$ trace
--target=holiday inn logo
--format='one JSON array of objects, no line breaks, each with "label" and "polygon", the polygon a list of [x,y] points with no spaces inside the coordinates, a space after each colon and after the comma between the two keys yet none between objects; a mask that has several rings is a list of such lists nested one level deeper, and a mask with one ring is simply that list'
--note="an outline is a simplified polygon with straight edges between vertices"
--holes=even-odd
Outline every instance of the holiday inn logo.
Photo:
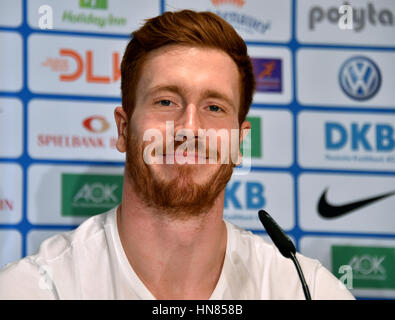
[{"label": "holiday inn logo", "polygon": [[347,265],[352,268],[353,288],[356,289],[395,289],[395,275],[393,271],[395,268],[395,247],[389,247],[355,246],[349,246],[335,245],[331,247],[332,263],[332,271],[336,276],[341,277],[341,274],[338,273],[342,266]]},{"label": "holiday inn logo", "polygon": [[122,27],[127,25],[127,18],[125,17],[116,16],[112,13],[108,13],[108,0],[79,0],[79,9],[73,10],[64,10],[62,14],[62,22],[74,24],[79,25],[95,25],[102,29],[108,26]]},{"label": "holiday inn logo", "polygon": [[62,216],[91,216],[105,212],[116,206],[121,202],[123,183],[123,175],[99,174],[77,174],[63,173],[61,177],[62,191]]},{"label": "holiday inn logo", "polygon": [[107,0],[80,0],[79,2],[79,6],[80,8],[99,9],[107,9]]}]

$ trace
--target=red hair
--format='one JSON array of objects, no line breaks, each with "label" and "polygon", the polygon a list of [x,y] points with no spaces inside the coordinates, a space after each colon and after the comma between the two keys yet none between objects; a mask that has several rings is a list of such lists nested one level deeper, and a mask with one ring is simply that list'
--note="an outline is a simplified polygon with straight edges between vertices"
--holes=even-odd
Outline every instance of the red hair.
[{"label": "red hair", "polygon": [[143,64],[149,52],[164,46],[171,45],[180,45],[204,47],[222,50],[230,56],[237,65],[240,75],[240,100],[239,121],[240,125],[245,119],[251,105],[255,86],[255,80],[251,60],[247,53],[247,46],[231,25],[221,18],[213,13],[209,12],[197,12],[189,10],[184,10],[176,12],[166,12],[159,16],[146,20],[146,23],[139,29],[133,32],[131,41],[127,45],[121,64],[121,81],[122,105],[129,119],[132,115],[134,108],[137,84]]}]

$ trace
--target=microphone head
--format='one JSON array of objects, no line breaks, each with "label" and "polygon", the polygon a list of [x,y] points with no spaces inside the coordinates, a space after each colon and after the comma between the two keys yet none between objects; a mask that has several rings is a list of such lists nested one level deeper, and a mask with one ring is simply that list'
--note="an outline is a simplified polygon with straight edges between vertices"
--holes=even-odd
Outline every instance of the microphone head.
[{"label": "microphone head", "polygon": [[275,245],[283,256],[287,258],[291,258],[292,254],[296,254],[296,249],[293,243],[289,237],[285,233],[281,228],[272,218],[265,210],[260,210],[258,213],[259,218],[265,229]]}]

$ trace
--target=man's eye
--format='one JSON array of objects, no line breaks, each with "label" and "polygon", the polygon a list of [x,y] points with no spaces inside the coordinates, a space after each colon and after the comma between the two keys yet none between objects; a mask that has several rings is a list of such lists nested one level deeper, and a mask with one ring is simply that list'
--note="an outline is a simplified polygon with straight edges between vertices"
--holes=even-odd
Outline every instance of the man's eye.
[{"label": "man's eye", "polygon": [[212,105],[208,107],[210,111],[217,112],[221,111],[222,109],[219,107],[215,105]]},{"label": "man's eye", "polygon": [[172,102],[169,100],[160,100],[159,103],[161,106],[170,106]]}]

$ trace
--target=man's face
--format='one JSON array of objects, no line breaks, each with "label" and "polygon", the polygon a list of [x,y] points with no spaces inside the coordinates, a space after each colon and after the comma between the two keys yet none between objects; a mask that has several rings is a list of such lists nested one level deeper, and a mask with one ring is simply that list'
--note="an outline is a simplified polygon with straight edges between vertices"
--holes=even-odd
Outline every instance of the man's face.
[{"label": "man's face", "polygon": [[[226,53],[215,49],[175,46],[167,46],[150,53],[143,66],[136,90],[136,101],[134,111],[128,126],[126,146],[127,157],[126,170],[132,181],[135,190],[149,206],[160,208],[176,216],[183,212],[189,216],[196,215],[208,210],[224,189],[232,174],[233,166],[230,156],[231,146],[231,129],[239,129],[238,117],[240,98],[239,72],[235,63]],[[199,139],[199,129],[214,130],[223,134],[217,136],[217,149],[210,151],[209,138]],[[148,164],[143,154],[149,144],[161,147],[149,152],[154,155],[160,163]],[[144,134],[154,129],[161,133],[164,141],[143,141]],[[192,143],[194,152],[180,148],[186,140]],[[188,130],[191,135],[178,138],[176,137],[180,130]],[[226,164],[221,164],[221,155],[226,153],[229,160]],[[203,140],[207,143],[203,153],[197,150]],[[175,129],[171,136],[166,128],[166,123]],[[218,156],[215,162],[209,159],[210,152]],[[221,144],[224,133],[228,136],[229,142]],[[250,125],[246,122],[240,127],[248,129]],[[178,163],[180,158],[184,159],[184,164]]]}]

